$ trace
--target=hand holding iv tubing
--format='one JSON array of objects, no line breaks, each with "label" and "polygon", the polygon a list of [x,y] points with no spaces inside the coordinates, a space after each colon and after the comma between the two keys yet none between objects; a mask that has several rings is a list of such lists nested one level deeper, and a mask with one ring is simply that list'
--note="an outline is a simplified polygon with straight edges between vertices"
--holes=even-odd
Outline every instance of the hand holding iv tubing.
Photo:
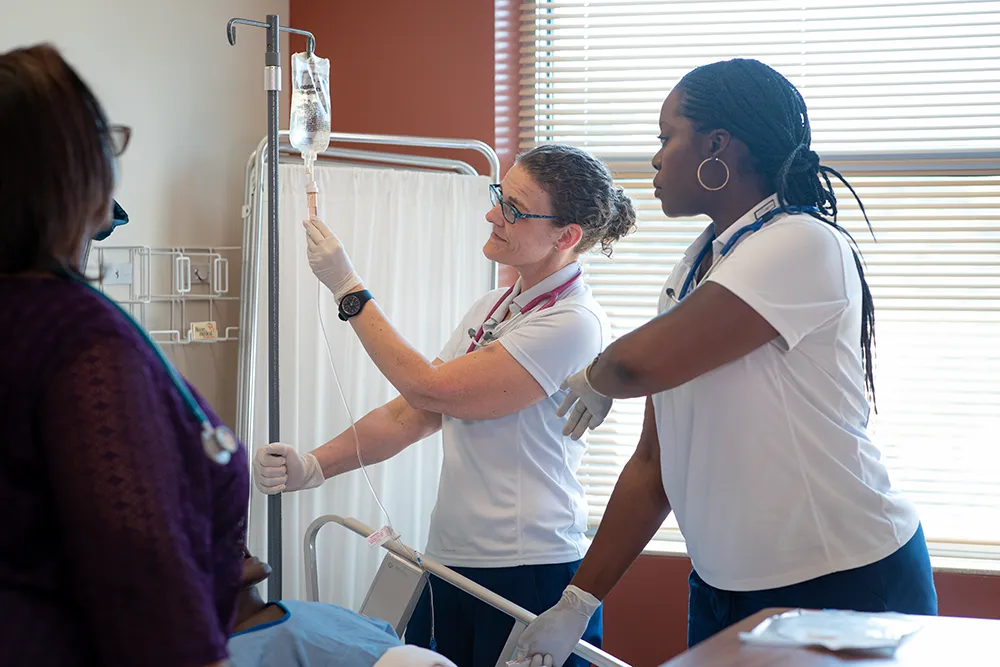
[{"label": "hand holding iv tubing", "polygon": [[362,280],[355,271],[352,263],[345,249],[336,235],[332,233],[319,217],[313,215],[303,223],[307,240],[307,256],[310,267],[317,279],[331,291],[338,304],[348,294],[361,288]]},{"label": "hand holding iv tubing", "polygon": [[[492,419],[516,412],[545,399],[544,391],[527,371],[500,345],[489,345],[445,363],[425,357],[400,334],[375,302],[371,301],[349,321],[369,356],[384,376],[413,408],[463,419]],[[307,253],[312,271],[334,295],[338,302],[345,296],[361,288],[362,284],[340,240],[318,217],[304,223],[307,233]],[[504,386],[507,391],[497,392],[498,385]]]}]

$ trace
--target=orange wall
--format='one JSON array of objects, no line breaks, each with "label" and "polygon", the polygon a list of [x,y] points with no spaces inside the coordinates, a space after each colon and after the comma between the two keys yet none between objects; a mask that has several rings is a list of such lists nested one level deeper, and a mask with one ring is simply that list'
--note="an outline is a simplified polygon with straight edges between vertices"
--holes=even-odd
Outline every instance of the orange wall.
[{"label": "orange wall", "polygon": [[[496,146],[505,170],[516,151],[517,74],[516,1],[507,0],[385,0],[381,2],[342,0],[291,0],[290,26],[312,30],[318,39],[318,54],[331,60],[333,127],[336,131],[474,138]],[[691,565],[686,558],[643,556],[635,564],[606,602],[606,648],[637,667],[659,664],[686,648],[686,579]],[[1000,577],[937,574],[941,614],[1000,618]],[[304,51],[304,44],[293,42],[293,51]]]},{"label": "orange wall", "polygon": [[[494,3],[490,0],[290,0],[290,26],[311,30],[317,38],[317,54],[331,60],[331,89],[332,127],[333,131],[479,139],[491,145],[495,145],[494,76]],[[486,165],[474,153],[464,152],[455,156],[479,166]],[[295,37],[291,51],[304,51],[304,42]]]},{"label": "orange wall", "polygon": [[[333,131],[478,139],[494,147],[501,161],[501,176],[513,162],[517,141],[517,1],[509,0],[384,0],[380,2],[348,0],[291,0],[288,25],[313,32],[317,41],[317,54],[331,61],[331,101]],[[471,151],[426,151],[433,154],[463,159],[485,174],[487,161]],[[500,267],[500,285],[510,285],[516,275],[507,267]],[[305,51],[304,39],[292,38],[291,52]]]}]

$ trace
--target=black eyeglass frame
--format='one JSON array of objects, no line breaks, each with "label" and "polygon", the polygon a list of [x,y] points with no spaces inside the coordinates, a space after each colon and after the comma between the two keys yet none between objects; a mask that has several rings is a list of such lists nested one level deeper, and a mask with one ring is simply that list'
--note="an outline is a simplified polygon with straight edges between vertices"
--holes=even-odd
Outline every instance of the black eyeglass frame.
[{"label": "black eyeglass frame", "polygon": [[129,145],[132,132],[132,128],[124,125],[109,125],[108,132],[109,141],[113,156],[116,158],[121,156],[125,151]]},{"label": "black eyeglass frame", "polygon": [[504,200],[502,194],[501,184],[490,184],[489,188],[492,205],[495,206],[500,205],[503,217],[509,224],[514,224],[521,219],[556,219],[557,216],[521,213],[516,206]]}]

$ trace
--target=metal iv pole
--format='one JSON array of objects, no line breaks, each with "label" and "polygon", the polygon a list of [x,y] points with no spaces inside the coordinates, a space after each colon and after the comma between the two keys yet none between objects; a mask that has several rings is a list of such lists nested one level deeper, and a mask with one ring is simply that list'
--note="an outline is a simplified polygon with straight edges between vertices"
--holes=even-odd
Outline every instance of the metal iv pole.
[{"label": "metal iv pole", "polygon": [[[278,225],[278,200],[279,126],[278,117],[279,103],[278,94],[281,88],[280,47],[280,32],[304,35],[307,39],[307,54],[312,55],[315,51],[315,37],[309,32],[281,26],[278,15],[268,14],[264,23],[240,18],[232,18],[227,24],[227,37],[231,45],[236,45],[236,25],[241,24],[266,29],[265,74],[265,87],[267,99],[268,225],[268,431],[269,442],[280,442],[280,415],[278,361],[279,345],[278,308],[279,280]],[[271,602],[282,598],[282,519],[280,495],[269,495],[267,501],[268,552],[267,559],[273,571],[268,581],[268,597]]]}]

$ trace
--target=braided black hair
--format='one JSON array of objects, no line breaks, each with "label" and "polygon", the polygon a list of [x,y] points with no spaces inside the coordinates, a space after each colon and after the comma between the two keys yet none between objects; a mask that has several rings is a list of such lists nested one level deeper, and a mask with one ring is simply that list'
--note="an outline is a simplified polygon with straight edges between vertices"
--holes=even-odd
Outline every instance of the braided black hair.
[{"label": "braided black hair", "polygon": [[805,101],[793,84],[769,66],[753,59],[735,59],[701,66],[687,74],[677,85],[682,92],[680,113],[691,121],[700,133],[723,128],[746,145],[754,162],[754,170],[776,193],[781,207],[813,207],[817,211],[813,216],[844,234],[850,241],[862,288],[861,344],[865,376],[865,386],[871,400],[875,403],[873,352],[875,341],[875,323],[873,299],[866,279],[860,251],[851,235],[837,223],[837,202],[830,176],[835,177],[846,186],[857,201],[870,231],[874,234],[863,204],[854,189],[838,171],[820,163],[820,158],[811,148],[811,130]]}]

